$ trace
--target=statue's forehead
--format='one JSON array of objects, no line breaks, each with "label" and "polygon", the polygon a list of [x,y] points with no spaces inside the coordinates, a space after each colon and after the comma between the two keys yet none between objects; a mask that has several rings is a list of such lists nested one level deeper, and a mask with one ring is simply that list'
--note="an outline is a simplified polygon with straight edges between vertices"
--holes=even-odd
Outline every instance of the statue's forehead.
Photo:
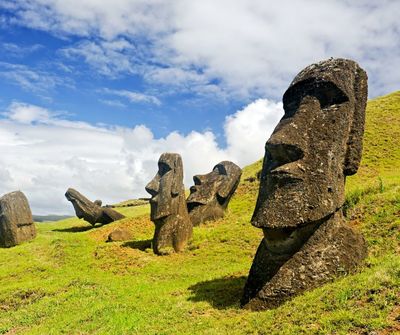
[{"label": "statue's forehead", "polygon": [[331,59],[308,66],[304,69],[295,77],[285,93],[283,99],[285,104],[292,96],[292,98],[296,97],[296,93],[302,92],[304,95],[308,92],[318,92],[318,90],[331,90],[332,93],[343,97],[339,100],[353,100],[355,96],[355,85],[357,74],[357,69],[360,67],[353,61],[342,59]]},{"label": "statue's forehead", "polygon": [[213,171],[217,169],[218,169],[219,174],[224,175],[231,176],[235,176],[239,174],[240,174],[241,171],[239,167],[235,164],[229,161],[222,161],[214,166]]},{"label": "statue's forehead", "polygon": [[159,160],[158,163],[161,164],[159,163],[165,164],[172,168],[176,166],[179,158],[178,154],[166,153],[161,155]]}]

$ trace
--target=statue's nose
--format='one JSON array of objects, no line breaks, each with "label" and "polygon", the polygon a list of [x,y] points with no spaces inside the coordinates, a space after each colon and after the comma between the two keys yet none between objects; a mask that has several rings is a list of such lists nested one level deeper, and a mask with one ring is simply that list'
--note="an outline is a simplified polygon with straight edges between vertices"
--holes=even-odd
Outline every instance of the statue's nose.
[{"label": "statue's nose", "polygon": [[268,141],[266,144],[266,150],[267,166],[268,172],[282,165],[296,161],[303,158],[304,154],[303,150],[298,146],[292,144],[280,143],[276,143]]},{"label": "statue's nose", "polygon": [[153,197],[154,197],[158,194],[159,188],[159,180],[156,180],[156,177],[155,177],[146,185],[145,190]]}]

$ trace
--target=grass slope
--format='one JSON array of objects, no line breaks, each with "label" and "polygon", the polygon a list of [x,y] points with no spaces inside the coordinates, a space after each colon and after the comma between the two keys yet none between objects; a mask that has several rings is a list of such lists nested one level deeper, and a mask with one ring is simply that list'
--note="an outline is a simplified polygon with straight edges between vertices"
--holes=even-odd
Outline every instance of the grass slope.
[{"label": "grass slope", "polygon": [[[186,252],[165,257],[158,257],[148,248],[154,227],[148,218],[150,209],[146,206],[117,208],[129,218],[96,229],[75,218],[38,225],[38,237],[34,241],[9,249],[0,249],[0,334],[382,334],[395,334],[400,332],[400,261],[399,257],[400,203],[399,135],[400,123],[400,92],[368,102],[364,157],[359,175],[348,179],[346,211],[349,222],[362,231],[369,244],[369,256],[364,267],[357,274],[345,276],[334,282],[295,298],[275,310],[256,312],[241,310],[239,304],[242,288],[262,233],[249,224],[258,190],[258,184],[253,178],[262,166],[260,161],[246,168],[241,183],[224,219],[194,229],[194,238]],[[120,243],[105,243],[106,235],[118,226],[129,227],[134,233],[134,240]]]}]

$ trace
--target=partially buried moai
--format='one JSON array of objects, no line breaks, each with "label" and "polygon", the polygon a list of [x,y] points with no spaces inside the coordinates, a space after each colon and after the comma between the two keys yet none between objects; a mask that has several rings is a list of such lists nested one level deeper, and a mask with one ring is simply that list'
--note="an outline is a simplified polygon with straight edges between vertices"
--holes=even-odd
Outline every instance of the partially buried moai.
[{"label": "partially buried moai", "polygon": [[151,209],[151,219],[155,225],[155,231],[153,241],[153,251],[157,254],[168,254],[174,251],[178,252],[184,249],[192,235],[192,225],[190,221],[186,205],[183,181],[183,168],[181,156],[175,153],[163,153],[159,159],[158,164],[158,171],[154,178],[148,183],[145,189],[152,196],[150,201]]},{"label": "partially buried moai", "polygon": [[239,183],[241,175],[241,169],[235,164],[229,161],[223,161],[215,165],[210,173],[203,175],[195,175],[193,178],[195,185],[190,188],[190,194],[187,200],[187,204],[191,221],[194,226],[206,221],[222,218],[231,198],[235,191]]},{"label": "partially buried moai", "polygon": [[36,237],[36,228],[34,224],[30,207],[26,197],[20,190],[6,194],[0,198],[0,247],[11,247],[33,239]]},{"label": "partially buried moai", "polygon": [[102,201],[100,200],[96,200],[93,202],[88,199],[79,192],[73,188],[69,188],[65,194],[66,198],[71,202],[74,208],[77,217],[83,219],[94,226],[97,223],[106,224],[125,218],[125,216],[114,210],[110,208],[106,207],[101,207]]},{"label": "partially buried moai", "polygon": [[352,272],[366,256],[367,250],[365,239],[360,234],[345,223],[342,211],[345,195],[345,177],[356,173],[361,159],[367,91],[367,74],[355,61],[343,59],[330,59],[307,67],[297,75],[283,96],[284,115],[266,144],[258,198],[252,221],[253,226],[261,228],[264,235],[256,254],[245,286],[241,304],[246,308],[254,310],[273,308],[290,298],[304,291],[322,285],[340,274]]}]

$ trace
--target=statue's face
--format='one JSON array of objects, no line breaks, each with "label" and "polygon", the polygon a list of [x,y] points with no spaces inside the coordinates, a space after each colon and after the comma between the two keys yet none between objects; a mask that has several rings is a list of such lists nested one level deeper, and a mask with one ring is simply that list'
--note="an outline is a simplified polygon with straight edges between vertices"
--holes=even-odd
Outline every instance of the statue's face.
[{"label": "statue's face", "polygon": [[179,193],[183,192],[183,187],[182,180],[183,174],[181,160],[177,154],[162,154],[158,163],[158,171],[154,178],[148,183],[145,189],[152,197],[150,201],[151,209],[151,220],[157,220],[178,212],[178,197]]},{"label": "statue's face", "polygon": [[284,98],[284,104],[285,114],[269,139],[266,144],[259,196],[252,221],[253,225],[264,229],[264,234],[268,235],[268,229],[286,229],[289,236],[293,228],[297,228],[308,224],[312,224],[336,211],[344,203],[344,165],[354,106],[353,102],[332,82],[310,82],[300,83],[289,89]]},{"label": "statue's face", "polygon": [[226,207],[230,197],[232,195],[236,188],[240,178],[241,172],[240,168],[232,162],[223,161],[216,165],[210,173],[202,175],[195,175],[193,178],[195,185],[190,188],[190,195],[187,200],[188,208],[190,211],[197,206],[217,206]]},{"label": "statue's face", "polygon": [[82,218],[84,218],[84,213],[82,204],[79,200],[77,195],[77,191],[70,189],[68,189],[65,195],[68,201],[69,201],[72,203],[75,210],[76,216],[81,219]]}]

